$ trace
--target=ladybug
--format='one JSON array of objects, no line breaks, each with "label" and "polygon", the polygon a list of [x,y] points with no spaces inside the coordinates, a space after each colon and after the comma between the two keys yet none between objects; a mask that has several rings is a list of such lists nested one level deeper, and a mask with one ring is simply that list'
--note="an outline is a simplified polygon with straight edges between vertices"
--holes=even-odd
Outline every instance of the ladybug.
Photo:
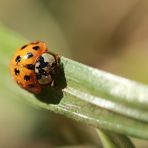
[{"label": "ladybug", "polygon": [[14,80],[16,81],[19,86],[23,88],[32,93],[39,94],[41,91],[45,86],[49,85],[53,86],[54,85],[54,81],[58,71],[60,57],[58,55],[54,54],[48,50],[47,45],[43,42],[39,41],[36,41],[32,42],[23,46],[17,50],[10,62],[9,67],[10,67],[10,71]]}]

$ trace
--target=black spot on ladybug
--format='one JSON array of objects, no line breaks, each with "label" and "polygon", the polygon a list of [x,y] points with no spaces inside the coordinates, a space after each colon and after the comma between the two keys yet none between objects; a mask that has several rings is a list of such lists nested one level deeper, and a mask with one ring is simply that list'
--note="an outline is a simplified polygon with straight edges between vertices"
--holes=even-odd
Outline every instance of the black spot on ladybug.
[{"label": "black spot on ladybug", "polygon": [[28,86],[33,88],[34,87],[36,86],[33,84],[29,84]]},{"label": "black spot on ladybug", "polygon": [[21,56],[17,56],[15,60],[17,63],[21,61]]},{"label": "black spot on ladybug", "polygon": [[22,45],[21,50],[22,50],[28,46],[28,44],[27,44],[23,46]]},{"label": "black spot on ladybug", "polygon": [[28,52],[25,57],[28,59],[34,56],[33,55],[31,52],[30,52]]},{"label": "black spot on ladybug", "polygon": [[18,76],[20,72],[19,70],[15,68],[14,71],[16,76]]},{"label": "black spot on ladybug", "polygon": [[26,65],[27,69],[32,70],[34,70],[35,66],[31,64],[28,64]]},{"label": "black spot on ladybug", "polygon": [[30,76],[26,75],[24,76],[24,80],[29,81],[30,80]]},{"label": "black spot on ladybug", "polygon": [[41,48],[39,46],[35,46],[31,48],[34,50],[39,50]]}]

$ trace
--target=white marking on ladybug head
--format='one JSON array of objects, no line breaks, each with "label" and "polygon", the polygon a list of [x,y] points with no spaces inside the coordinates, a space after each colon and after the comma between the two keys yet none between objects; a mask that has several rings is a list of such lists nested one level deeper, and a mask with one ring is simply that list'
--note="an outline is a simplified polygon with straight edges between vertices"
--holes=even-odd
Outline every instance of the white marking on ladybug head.
[{"label": "white marking on ladybug head", "polygon": [[56,61],[53,55],[52,55],[48,53],[43,53],[37,60],[36,64],[35,65],[35,72],[39,77],[38,82],[40,83],[38,84],[44,85],[48,84],[52,82],[52,78],[50,74],[50,73],[53,69],[52,65],[54,65],[52,64],[56,62]]}]

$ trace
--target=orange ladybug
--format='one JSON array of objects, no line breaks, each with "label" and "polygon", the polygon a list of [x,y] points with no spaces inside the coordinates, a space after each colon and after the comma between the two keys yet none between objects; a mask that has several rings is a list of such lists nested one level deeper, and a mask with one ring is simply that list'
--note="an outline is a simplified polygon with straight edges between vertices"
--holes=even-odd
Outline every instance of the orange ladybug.
[{"label": "orange ladybug", "polygon": [[12,59],[9,65],[10,69],[10,71],[14,80],[16,81],[19,86],[25,89],[30,92],[37,94],[41,92],[42,88],[48,85],[52,85],[54,81],[57,71],[59,64],[59,56],[54,54],[48,50],[48,49],[45,43],[40,41],[35,41],[21,47],[21,48],[17,50]]}]

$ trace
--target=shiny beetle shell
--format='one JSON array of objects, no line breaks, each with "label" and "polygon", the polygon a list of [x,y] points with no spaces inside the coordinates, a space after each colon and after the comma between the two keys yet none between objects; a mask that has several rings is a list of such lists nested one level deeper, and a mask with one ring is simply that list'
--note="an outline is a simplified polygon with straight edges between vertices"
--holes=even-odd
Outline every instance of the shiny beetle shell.
[{"label": "shiny beetle shell", "polygon": [[12,59],[9,66],[10,67],[10,71],[14,80],[16,81],[18,85],[27,90],[30,92],[35,93],[35,94],[40,93],[42,89],[45,85],[50,84],[54,81],[54,76],[52,75],[56,75],[57,67],[59,59],[57,55],[55,55],[49,52],[45,43],[40,41],[34,41],[36,42],[32,42],[23,46],[19,49],[17,50]]}]

